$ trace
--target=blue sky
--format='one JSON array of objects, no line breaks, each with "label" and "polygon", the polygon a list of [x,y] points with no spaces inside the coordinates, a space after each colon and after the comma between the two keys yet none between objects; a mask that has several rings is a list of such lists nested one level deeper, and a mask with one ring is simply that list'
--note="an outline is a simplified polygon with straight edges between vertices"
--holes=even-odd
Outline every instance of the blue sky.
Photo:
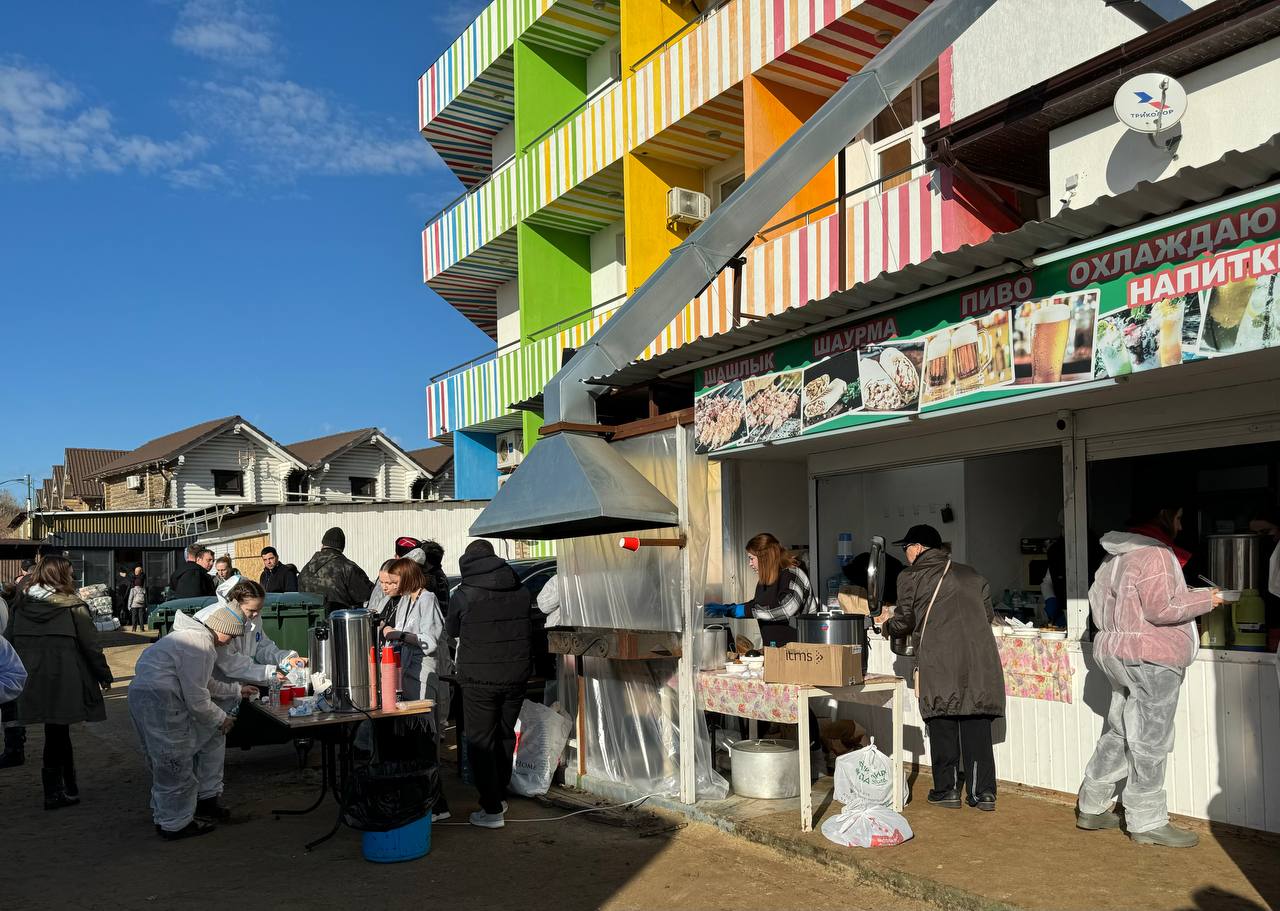
[{"label": "blue sky", "polygon": [[421,224],[461,189],[417,132],[416,81],[484,3],[438,0],[284,3],[261,0],[86,0],[76,3],[0,5],[0,308],[7,341],[2,395],[8,432],[0,449],[0,480],[30,472],[39,482],[67,446],[132,448],[150,438],[212,418],[238,412],[284,443],[363,426],[381,426],[408,448],[426,445],[423,388],[431,375],[491,348],[493,343],[421,283]]}]

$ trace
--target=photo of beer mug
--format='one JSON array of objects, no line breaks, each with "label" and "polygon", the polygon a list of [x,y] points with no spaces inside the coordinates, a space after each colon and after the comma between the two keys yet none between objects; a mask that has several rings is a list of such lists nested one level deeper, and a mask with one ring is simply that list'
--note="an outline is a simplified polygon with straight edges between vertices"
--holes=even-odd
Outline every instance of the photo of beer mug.
[{"label": "photo of beer mug", "polygon": [[1031,316],[1032,382],[1036,384],[1055,384],[1061,381],[1063,364],[1071,334],[1071,307],[1064,303],[1052,303],[1039,308]]},{"label": "photo of beer mug", "polygon": [[929,338],[925,352],[925,373],[927,390],[931,396],[936,397],[951,383],[950,355],[951,351],[951,331],[941,330]]},{"label": "photo of beer mug", "polygon": [[951,359],[953,372],[958,392],[962,393],[972,391],[981,385],[983,372],[989,368],[993,357],[993,347],[990,333],[984,328],[980,328],[974,320],[960,324],[951,333]]}]

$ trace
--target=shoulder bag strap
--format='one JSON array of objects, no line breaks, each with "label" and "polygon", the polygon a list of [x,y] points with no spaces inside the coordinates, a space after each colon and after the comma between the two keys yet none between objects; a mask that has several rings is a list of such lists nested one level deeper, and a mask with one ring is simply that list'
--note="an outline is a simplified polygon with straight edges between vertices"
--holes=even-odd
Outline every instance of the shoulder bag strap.
[{"label": "shoulder bag strap", "polygon": [[921,623],[920,634],[920,642],[922,642],[928,620],[942,584],[949,571],[952,562],[949,558],[940,576],[938,583],[926,609],[924,617]]}]

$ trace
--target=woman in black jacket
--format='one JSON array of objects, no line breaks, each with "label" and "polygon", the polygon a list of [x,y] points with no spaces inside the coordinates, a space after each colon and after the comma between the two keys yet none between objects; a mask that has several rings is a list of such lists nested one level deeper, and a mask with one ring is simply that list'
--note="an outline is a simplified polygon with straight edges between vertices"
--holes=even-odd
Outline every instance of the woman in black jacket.
[{"label": "woman in black jacket", "polygon": [[87,606],[77,595],[71,563],[61,556],[47,556],[35,567],[32,584],[20,594],[12,610],[8,636],[28,672],[27,685],[17,701],[16,718],[26,725],[42,723],[46,726],[42,774],[45,810],[79,804],[69,725],[86,721],[103,721],[106,717],[103,693],[114,679],[98,641],[98,635]]},{"label": "woman in black jacket", "polygon": [[970,805],[989,812],[995,810],[996,778],[992,739],[992,720],[1004,715],[1005,697],[1003,671],[991,627],[993,612],[988,582],[971,567],[952,561],[935,529],[923,525],[914,527],[897,544],[905,548],[908,565],[898,577],[896,610],[881,615],[882,633],[888,637],[914,637],[918,678],[920,714],[928,726],[934,787],[927,800],[948,808],[961,808],[961,760]]}]

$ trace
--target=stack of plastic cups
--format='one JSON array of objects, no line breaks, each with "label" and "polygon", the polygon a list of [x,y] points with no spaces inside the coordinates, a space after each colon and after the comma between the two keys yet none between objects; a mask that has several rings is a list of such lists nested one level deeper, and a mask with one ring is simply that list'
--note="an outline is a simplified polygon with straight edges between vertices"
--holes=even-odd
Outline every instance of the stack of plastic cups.
[{"label": "stack of plastic cups", "polygon": [[398,673],[394,648],[390,645],[384,645],[382,653],[382,659],[380,671],[381,709],[387,712],[392,712],[396,710]]}]

